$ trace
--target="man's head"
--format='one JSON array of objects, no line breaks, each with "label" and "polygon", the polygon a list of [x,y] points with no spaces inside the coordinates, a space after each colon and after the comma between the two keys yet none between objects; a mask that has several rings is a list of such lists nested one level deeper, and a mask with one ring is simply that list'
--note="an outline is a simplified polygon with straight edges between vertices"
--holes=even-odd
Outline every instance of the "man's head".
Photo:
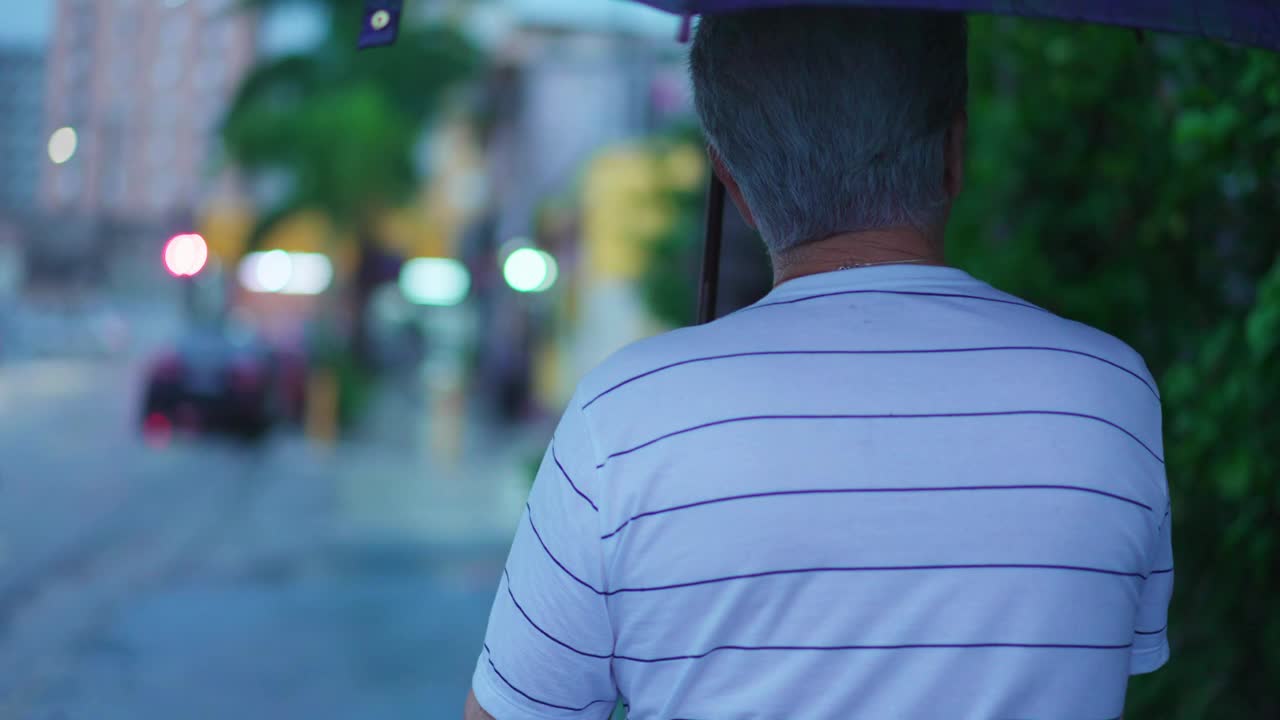
[{"label": "man's head", "polygon": [[962,14],[854,9],[787,8],[707,16],[702,19],[689,57],[697,110],[721,171],[775,256],[805,243],[848,232],[906,227],[940,233],[953,196],[959,189],[959,161],[967,87],[967,30]]}]

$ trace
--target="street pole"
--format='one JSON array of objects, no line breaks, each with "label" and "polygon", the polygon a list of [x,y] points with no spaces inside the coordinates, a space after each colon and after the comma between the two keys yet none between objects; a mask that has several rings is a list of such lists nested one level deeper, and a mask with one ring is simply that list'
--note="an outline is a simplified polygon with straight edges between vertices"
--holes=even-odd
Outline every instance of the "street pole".
[{"label": "street pole", "polygon": [[198,299],[196,285],[195,276],[185,276],[179,279],[182,286],[182,291],[184,311],[187,320],[189,324],[197,319],[198,309]]}]

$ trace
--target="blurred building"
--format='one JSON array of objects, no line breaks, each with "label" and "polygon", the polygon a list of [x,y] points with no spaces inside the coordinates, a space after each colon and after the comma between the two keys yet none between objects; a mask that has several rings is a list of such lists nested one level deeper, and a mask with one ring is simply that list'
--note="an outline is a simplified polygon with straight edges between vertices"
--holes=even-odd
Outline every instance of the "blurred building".
[{"label": "blurred building", "polygon": [[676,19],[620,0],[504,0],[492,4],[491,14],[504,20],[490,23],[506,31],[495,36],[495,51],[506,74],[499,123],[492,148],[496,194],[503,199],[497,232],[507,237],[529,234],[536,205],[547,196],[565,192],[581,174],[587,161],[604,146],[644,135],[653,129],[653,87],[665,60],[678,56],[681,48],[674,40],[678,25]]},{"label": "blurred building", "polygon": [[[521,296],[506,289],[495,271],[503,248],[538,237],[540,217],[548,205],[571,205],[581,214],[583,201],[602,180],[593,163],[605,150],[645,137],[684,108],[682,48],[676,41],[679,19],[618,0],[497,0],[476,4],[467,26],[491,51],[497,68],[488,88],[486,114],[494,119],[487,138],[487,179],[491,212],[481,230],[468,239],[469,255],[492,268],[487,273],[473,261],[480,319],[480,368],[484,384],[504,386],[512,375],[539,380],[537,394],[550,409],[564,401],[581,374],[605,355],[651,330],[635,291],[634,267],[619,273],[610,272],[617,264],[593,262],[590,247],[611,240],[587,237],[596,229],[581,216],[572,237],[553,248],[561,265],[561,283],[544,298]],[[549,319],[557,298],[578,309],[566,325]]]},{"label": "blurred building", "polygon": [[45,156],[42,137],[45,53],[40,47],[0,47],[0,168],[4,169],[0,174],[0,213],[6,214],[29,209],[34,203],[39,180],[39,171]]},{"label": "blurred building", "polygon": [[43,136],[47,138],[59,127],[73,127],[78,141],[74,155],[63,164],[44,163],[40,191],[41,205],[46,209],[92,217],[159,219],[188,216],[211,181],[206,173],[217,124],[240,79],[255,57],[254,18],[234,11],[236,0],[56,0],[53,31],[49,42]]}]

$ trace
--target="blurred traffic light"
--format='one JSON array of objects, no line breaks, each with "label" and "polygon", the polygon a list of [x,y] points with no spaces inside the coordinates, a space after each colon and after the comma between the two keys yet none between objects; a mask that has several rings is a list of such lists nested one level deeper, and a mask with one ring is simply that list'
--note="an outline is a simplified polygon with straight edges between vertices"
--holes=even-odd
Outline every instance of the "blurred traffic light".
[{"label": "blurred traffic light", "polygon": [[406,262],[402,268],[398,284],[404,297],[412,303],[423,305],[442,306],[452,306],[461,303],[468,295],[471,285],[470,273],[461,262],[447,258],[415,258]]},{"label": "blurred traffic light", "polygon": [[528,247],[520,247],[511,252],[503,263],[503,276],[508,285],[514,290],[524,293],[542,292],[551,288],[556,282],[558,275],[558,265],[553,256],[544,251]]},{"label": "blurred traffic light", "polygon": [[176,277],[193,277],[203,269],[207,262],[209,253],[207,243],[201,235],[193,233],[184,233],[172,237],[167,243],[164,250],[164,263],[167,270]]}]

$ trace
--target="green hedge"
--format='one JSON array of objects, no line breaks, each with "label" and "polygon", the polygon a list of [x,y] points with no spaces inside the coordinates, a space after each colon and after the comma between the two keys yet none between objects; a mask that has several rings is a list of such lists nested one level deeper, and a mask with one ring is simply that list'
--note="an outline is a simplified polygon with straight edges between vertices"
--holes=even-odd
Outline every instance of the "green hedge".
[{"label": "green hedge", "polygon": [[1276,469],[1280,450],[1280,268],[1277,239],[1280,201],[1280,58],[1270,54],[1232,49],[1197,40],[1150,36],[1142,44],[1128,31],[983,19],[973,24],[971,139],[966,192],[955,214],[948,247],[953,262],[997,286],[1122,338],[1142,353],[1164,393],[1166,466],[1172,495],[1177,581],[1170,625],[1173,659],[1165,669],[1133,680],[1127,718],[1280,718],[1280,484]]}]

